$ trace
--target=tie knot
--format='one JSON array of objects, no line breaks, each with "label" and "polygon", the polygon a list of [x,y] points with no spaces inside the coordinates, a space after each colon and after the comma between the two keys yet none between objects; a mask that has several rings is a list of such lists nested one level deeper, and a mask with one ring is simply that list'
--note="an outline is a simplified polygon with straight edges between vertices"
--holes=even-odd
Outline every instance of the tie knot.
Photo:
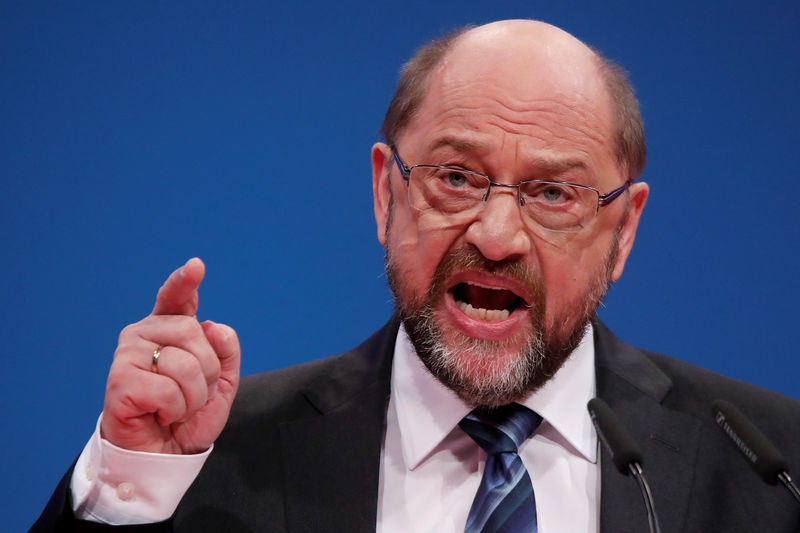
[{"label": "tie knot", "polygon": [[472,411],[459,422],[459,426],[489,455],[493,455],[506,452],[516,453],[520,444],[526,440],[536,429],[542,421],[541,416],[520,404],[514,403],[491,409],[478,408]]}]

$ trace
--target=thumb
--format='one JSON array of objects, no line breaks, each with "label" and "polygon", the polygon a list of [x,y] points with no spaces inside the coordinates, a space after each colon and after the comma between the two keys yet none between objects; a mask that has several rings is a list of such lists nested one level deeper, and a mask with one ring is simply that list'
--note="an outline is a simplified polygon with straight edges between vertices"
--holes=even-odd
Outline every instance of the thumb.
[{"label": "thumb", "polygon": [[208,341],[218,357],[220,364],[220,375],[217,385],[217,394],[222,395],[228,405],[232,404],[234,398],[238,388],[240,373],[240,346],[238,337],[234,329],[227,325],[207,320],[201,324]]}]

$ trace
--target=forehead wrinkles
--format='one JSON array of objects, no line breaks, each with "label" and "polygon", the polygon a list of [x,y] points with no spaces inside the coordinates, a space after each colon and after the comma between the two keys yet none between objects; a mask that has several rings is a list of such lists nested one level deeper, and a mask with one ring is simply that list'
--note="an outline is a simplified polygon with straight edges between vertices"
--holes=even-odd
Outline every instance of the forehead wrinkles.
[{"label": "forehead wrinkles", "polygon": [[602,105],[592,105],[588,98],[578,95],[557,95],[550,97],[519,95],[499,92],[489,83],[471,82],[464,84],[442,84],[431,91],[430,98],[423,110],[435,135],[438,130],[462,130],[479,133],[486,133],[491,139],[496,129],[505,145],[507,135],[524,136],[525,140],[508,140],[514,142],[531,140],[540,145],[565,144],[562,148],[583,152],[592,145],[607,145],[610,139],[610,122],[607,108]]}]

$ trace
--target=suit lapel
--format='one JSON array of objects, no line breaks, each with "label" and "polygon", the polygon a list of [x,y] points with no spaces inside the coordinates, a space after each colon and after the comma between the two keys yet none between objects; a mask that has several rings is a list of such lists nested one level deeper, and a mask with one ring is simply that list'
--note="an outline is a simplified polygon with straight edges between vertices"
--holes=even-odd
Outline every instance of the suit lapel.
[{"label": "suit lapel", "polygon": [[393,319],[388,325],[353,351],[340,357],[330,373],[303,392],[304,399],[316,410],[314,415],[282,424],[280,430],[284,469],[287,528],[291,532],[320,531],[366,532],[375,530],[381,449],[387,404],[389,399],[391,363],[398,323]]},{"label": "suit lapel", "polygon": [[[281,424],[280,433],[283,458],[287,527],[292,532],[318,531],[369,532],[375,529],[381,449],[390,387],[391,362],[399,322],[394,320],[352,352],[342,356],[330,373],[302,393],[314,411],[313,415]],[[597,319],[595,326],[597,391],[622,420],[643,450],[645,474],[651,486],[663,531],[680,532],[687,511],[699,437],[700,421],[662,406],[662,402],[672,388],[671,379],[638,350],[618,339]],[[647,519],[641,495],[634,479],[617,472],[608,454],[602,450],[601,532],[636,533],[647,530]]]},{"label": "suit lapel", "polygon": [[[643,450],[643,469],[652,491],[662,531],[681,532],[688,506],[699,441],[700,422],[694,418],[665,407],[661,404],[673,386],[670,378],[639,350],[621,341],[598,320],[594,322],[595,329],[597,390],[598,396],[604,399],[620,418]],[[636,533],[647,530],[647,518],[644,504],[635,480],[618,472],[607,452],[602,450],[601,532]]]}]

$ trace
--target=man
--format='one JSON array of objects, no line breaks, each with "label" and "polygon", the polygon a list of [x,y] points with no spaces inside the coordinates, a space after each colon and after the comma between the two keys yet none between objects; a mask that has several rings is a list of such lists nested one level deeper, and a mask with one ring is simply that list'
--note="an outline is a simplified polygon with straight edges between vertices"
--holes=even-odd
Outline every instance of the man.
[{"label": "man", "polygon": [[624,344],[593,316],[609,284],[621,276],[650,189],[636,180],[644,165],[644,141],[636,102],[619,71],[569,34],[537,21],[502,21],[459,33],[427,46],[407,65],[384,122],[385,141],[372,148],[374,206],[379,239],[386,249],[387,272],[398,315],[357,349],[339,356],[246,379],[238,393],[239,345],[230,326],[195,320],[204,265],[195,258],[172,274],[159,292],[152,315],[123,330],[109,377],[103,414],[96,434],[49,504],[37,527],[81,530],[99,526],[75,518],[123,524],[154,522],[149,529],[185,531],[454,531],[472,530],[492,455],[475,442],[469,420],[520,404],[542,417],[537,429],[511,452],[525,489],[526,530],[555,531],[644,531],[648,522],[635,483],[614,471],[610,457],[601,453],[585,405],[595,394],[611,404],[641,444],[663,531],[798,531],[800,509],[784,489],[763,484],[750,472],[710,417],[710,403],[717,398],[731,399],[755,419],[799,468],[800,452],[792,440],[800,414],[798,402]]}]

